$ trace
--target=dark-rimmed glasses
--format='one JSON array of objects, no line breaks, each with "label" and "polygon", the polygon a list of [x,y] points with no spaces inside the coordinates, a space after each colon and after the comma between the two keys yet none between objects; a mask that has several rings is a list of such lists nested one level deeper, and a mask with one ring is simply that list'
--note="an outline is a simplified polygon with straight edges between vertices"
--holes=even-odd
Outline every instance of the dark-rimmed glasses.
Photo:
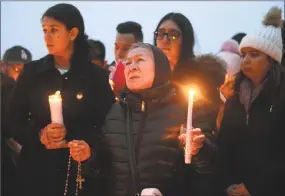
[{"label": "dark-rimmed glasses", "polygon": [[160,31],[156,31],[154,32],[154,36],[156,40],[163,40],[166,35],[167,37],[167,39],[170,40],[175,40],[179,39],[179,38],[181,35],[180,31],[174,30],[168,32]]}]

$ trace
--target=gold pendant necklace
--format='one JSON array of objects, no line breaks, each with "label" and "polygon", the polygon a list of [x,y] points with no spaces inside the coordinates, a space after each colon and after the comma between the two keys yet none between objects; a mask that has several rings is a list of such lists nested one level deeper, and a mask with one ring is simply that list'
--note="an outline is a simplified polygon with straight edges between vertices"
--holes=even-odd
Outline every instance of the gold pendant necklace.
[{"label": "gold pendant necklace", "polygon": [[[80,160],[78,163],[77,170],[76,185],[75,196],[78,196],[79,190],[82,190],[83,188],[82,184],[84,184],[82,183],[86,181],[85,180],[82,176],[82,170],[81,165],[82,167]],[[68,192],[69,179],[71,167],[71,155],[69,155],[68,166],[66,178],[64,193],[64,196],[66,196]]]}]

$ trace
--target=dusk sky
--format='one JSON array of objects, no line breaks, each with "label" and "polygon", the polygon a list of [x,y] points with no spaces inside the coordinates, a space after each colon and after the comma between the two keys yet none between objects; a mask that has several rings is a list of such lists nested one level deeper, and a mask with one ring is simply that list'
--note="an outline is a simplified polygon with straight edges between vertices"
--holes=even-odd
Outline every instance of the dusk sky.
[{"label": "dusk sky", "polygon": [[[284,10],[284,1],[253,1],[247,2],[243,1],[239,2],[222,1],[218,2],[212,1],[145,1],[88,1],[84,2],[78,1],[67,1],[76,6],[81,12],[85,21],[86,31],[90,38],[100,40],[105,44],[107,52],[105,57],[110,63],[114,58],[114,43],[117,24],[129,20],[136,21],[142,25],[145,39],[144,42],[153,43],[153,32],[160,19],[166,14],[170,12],[179,12],[187,16],[193,25],[198,43],[195,50],[200,53],[217,53],[222,43],[236,33],[242,31],[248,33],[258,29],[265,13],[273,6],[278,6]],[[44,44],[43,35],[40,18],[49,7],[61,2],[59,1],[46,1],[40,2],[32,1],[28,2],[20,1],[1,1],[1,58],[6,49],[15,45],[22,45],[31,51],[34,59],[38,59],[48,54]]]}]

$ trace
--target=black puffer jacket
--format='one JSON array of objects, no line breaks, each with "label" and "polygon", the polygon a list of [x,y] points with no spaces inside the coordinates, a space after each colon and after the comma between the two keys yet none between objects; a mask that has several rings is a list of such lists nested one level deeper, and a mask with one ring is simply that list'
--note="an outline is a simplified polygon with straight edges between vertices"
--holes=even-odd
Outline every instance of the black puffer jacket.
[{"label": "black puffer jacket", "polygon": [[105,190],[107,191],[104,196],[128,196],[140,194],[144,188],[156,188],[160,190],[164,196],[173,196],[194,195],[192,191],[191,173],[187,172],[189,167],[197,166],[199,169],[207,163],[201,161],[201,166],[196,164],[200,161],[199,156],[193,157],[193,164],[185,166],[184,161],[184,153],[178,139],[181,125],[186,122],[187,100],[180,90],[167,81],[170,77],[170,67],[168,62],[166,56],[155,48],[151,48],[154,50],[155,68],[155,78],[153,87],[137,94],[128,91],[124,93],[119,97],[120,101],[114,104],[106,117],[106,121],[103,127],[103,134],[102,145],[97,149],[94,167],[100,167],[100,173],[102,185],[106,185]]},{"label": "black puffer jacket", "polygon": [[[139,99],[139,98],[132,94],[128,94],[123,97],[123,102],[114,104],[109,114],[106,119],[106,124],[103,129],[105,136],[106,147],[109,152],[111,166],[109,170],[105,173],[107,178],[109,179],[108,188],[110,192],[105,195],[114,196],[128,196],[136,193],[140,193],[143,188],[157,188],[161,191],[163,195],[176,195],[171,192],[171,184],[175,175],[176,165],[179,160],[183,163],[182,155],[183,155],[182,149],[179,145],[178,137],[180,133],[180,127],[184,120],[185,108],[176,98],[175,89],[168,85],[149,91]],[[145,107],[145,111],[141,110]]]},{"label": "black puffer jacket", "polygon": [[108,160],[104,163],[111,163],[103,168],[100,175],[107,178],[107,196],[126,196],[140,194],[144,188],[157,188],[165,195],[171,195],[171,186],[173,178],[175,175],[176,163],[180,160],[182,163],[182,149],[179,145],[178,137],[180,133],[180,127],[184,121],[187,103],[184,99],[180,102],[176,89],[167,81],[170,79],[170,67],[167,58],[163,52],[156,47],[149,45],[153,53],[155,68],[155,77],[152,87],[137,93],[133,93],[127,90],[119,96],[120,102],[114,104],[106,118],[105,126],[103,126],[104,139],[103,146],[105,155],[108,155]]},{"label": "black puffer jacket", "polygon": [[106,147],[110,154],[111,169],[105,174],[109,179],[109,188],[110,192],[106,195],[119,196],[127,196],[136,193],[140,193],[143,188],[157,188],[165,195],[170,195],[170,184],[175,174],[176,165],[177,161],[181,160],[182,150],[179,146],[178,138],[180,131],[180,127],[183,122],[185,114],[183,105],[176,100],[175,91],[168,83],[167,85],[149,91],[140,98],[131,93],[124,96],[121,103],[115,103],[106,119],[106,124],[103,129],[105,136]]}]

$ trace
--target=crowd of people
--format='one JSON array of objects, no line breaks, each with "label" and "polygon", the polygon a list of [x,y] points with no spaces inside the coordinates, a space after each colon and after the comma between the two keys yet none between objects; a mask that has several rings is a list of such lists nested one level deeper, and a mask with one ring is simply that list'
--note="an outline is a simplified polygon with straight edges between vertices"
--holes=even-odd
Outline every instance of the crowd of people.
[{"label": "crowd of people", "polygon": [[[26,195],[35,196],[95,196],[280,196],[284,195],[285,177],[285,95],[284,36],[282,10],[277,7],[272,7],[261,21],[261,28],[249,34],[239,32],[224,42],[217,54],[204,54],[196,56],[193,50],[195,42],[193,26],[187,17],[180,13],[170,13],[163,16],[154,30],[153,43],[145,43],[141,25],[133,21],[127,21],[118,25],[114,48],[114,62],[108,64],[105,58],[105,46],[101,41],[90,39],[85,30],[84,20],[79,10],[71,4],[61,3],[48,8],[41,18],[41,23],[48,54],[38,60],[32,60],[32,53],[23,46],[14,46],[6,51],[1,62],[1,138],[2,196]],[[184,162],[186,140],[185,127],[187,119],[188,97],[187,92],[188,88],[195,88],[196,92],[193,108],[193,126],[191,130],[191,165]],[[53,121],[48,97],[60,91],[62,99],[62,123]]]}]

